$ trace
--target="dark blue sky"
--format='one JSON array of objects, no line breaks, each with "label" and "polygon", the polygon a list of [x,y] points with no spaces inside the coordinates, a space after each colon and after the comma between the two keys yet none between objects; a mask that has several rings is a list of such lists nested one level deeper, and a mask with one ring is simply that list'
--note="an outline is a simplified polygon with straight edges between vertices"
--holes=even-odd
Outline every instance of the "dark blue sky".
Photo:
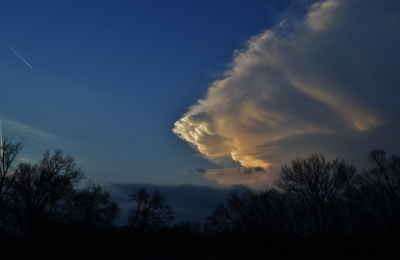
[{"label": "dark blue sky", "polygon": [[[15,1],[0,3],[0,36],[3,42],[0,48],[0,105],[4,132],[24,138],[27,142],[19,160],[33,162],[41,158],[45,150],[58,148],[75,157],[89,179],[102,183],[146,183],[154,185],[200,185],[218,187],[233,185],[247,185],[255,188],[266,187],[279,172],[279,166],[295,156],[319,152],[331,157],[344,157],[357,165],[364,165],[369,150],[379,148],[397,153],[400,106],[398,101],[400,80],[398,74],[400,56],[399,51],[400,1],[345,0],[184,1]],[[247,167],[262,166],[268,170],[245,175],[236,169],[241,165]],[[34,68],[28,66],[8,48],[6,43]],[[204,167],[207,172],[182,173]]]},{"label": "dark blue sky", "polygon": [[[220,76],[232,59],[233,51],[244,46],[246,40],[275,23],[277,16],[284,8],[284,1],[180,1],[5,1],[0,7],[0,37],[35,69],[30,69],[4,45],[0,49],[0,80],[2,96],[1,108],[3,119],[26,125],[9,127],[4,123],[4,131],[25,137],[27,144],[21,157],[35,162],[46,149],[60,148],[77,158],[89,177],[96,181],[145,182],[169,184],[188,183],[206,183],[202,178],[183,176],[177,172],[199,167],[214,168],[220,167],[194,155],[198,153],[174,135],[171,130],[174,124],[196,100],[203,97],[210,82]],[[52,136],[36,137],[39,131]]]}]

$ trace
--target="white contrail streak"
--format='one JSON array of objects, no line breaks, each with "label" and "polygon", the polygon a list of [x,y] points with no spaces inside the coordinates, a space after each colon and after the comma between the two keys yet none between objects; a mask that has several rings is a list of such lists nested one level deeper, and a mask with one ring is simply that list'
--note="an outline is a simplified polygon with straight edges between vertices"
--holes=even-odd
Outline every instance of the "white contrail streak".
[{"label": "white contrail streak", "polygon": [[18,53],[13,50],[8,44],[6,44],[8,48],[14,52],[18,57],[26,63],[29,67],[33,69],[34,68],[19,55],[18,54]]}]

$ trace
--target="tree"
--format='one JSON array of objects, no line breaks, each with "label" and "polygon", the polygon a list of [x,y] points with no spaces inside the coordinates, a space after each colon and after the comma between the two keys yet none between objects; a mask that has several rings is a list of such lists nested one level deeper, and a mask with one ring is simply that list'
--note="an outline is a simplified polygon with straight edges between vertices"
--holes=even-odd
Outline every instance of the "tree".
[{"label": "tree", "polygon": [[198,221],[187,219],[188,220],[182,221],[177,225],[174,226],[180,231],[178,232],[182,235],[190,236],[188,235],[197,235],[201,233],[201,223]]},{"label": "tree", "polygon": [[374,180],[380,184],[384,185],[387,189],[387,195],[391,201],[393,207],[400,211],[400,156],[392,154],[387,160],[386,156],[386,152],[383,150],[374,150],[370,152],[368,159],[372,166],[369,171],[372,175]]},{"label": "tree", "polygon": [[12,197],[11,189],[11,185],[14,179],[14,170],[13,165],[14,161],[24,146],[24,142],[25,141],[21,140],[17,142],[13,142],[13,137],[10,137],[7,135],[2,136],[3,140],[2,147],[2,154],[0,157],[0,209],[3,208]]},{"label": "tree", "polygon": [[330,206],[334,206],[334,200],[338,197],[344,178],[343,172],[354,172],[348,169],[354,167],[345,163],[337,158],[331,161],[327,160],[323,154],[313,154],[307,157],[298,157],[292,160],[290,166],[286,165],[281,166],[281,174],[277,180],[275,180],[275,185],[284,191],[290,198],[295,200],[301,208],[310,213],[313,219],[313,223],[311,233],[315,230],[320,237],[325,237],[328,219],[328,211]]},{"label": "tree", "polygon": [[[368,160],[371,165],[369,169],[363,171],[361,189],[367,201],[368,214],[373,220],[370,221],[370,226],[374,226],[375,230],[375,235],[381,236],[396,235],[400,233],[400,224],[398,220],[400,217],[400,156],[392,154],[388,159],[385,150],[374,150],[369,153]],[[382,223],[378,226],[374,223]]]},{"label": "tree", "polygon": [[111,196],[109,191],[107,191],[99,185],[89,180],[85,187],[81,189],[71,191],[67,197],[63,199],[63,207],[62,205],[63,213],[60,219],[64,220],[67,227],[74,227],[74,229],[78,229],[94,227],[108,228],[112,225],[119,212],[119,208],[117,203],[111,200]]},{"label": "tree", "polygon": [[133,201],[135,204],[131,210],[129,217],[129,221],[132,226],[140,229],[146,226],[157,227],[161,227],[174,220],[175,218],[173,213],[172,208],[167,202],[167,196],[163,194],[157,189],[152,192],[151,197],[149,192],[143,187],[135,191],[130,194],[130,201]]},{"label": "tree", "polygon": [[392,237],[397,238],[400,231],[400,156],[396,155],[387,156],[383,150],[373,150],[369,155],[369,160],[371,167],[360,172],[352,165],[338,159],[329,160],[320,154],[315,154],[305,157],[298,157],[292,160],[291,165],[283,165],[281,175],[276,179],[275,184],[280,190],[271,189],[258,192],[248,190],[240,194],[234,190],[229,193],[225,203],[221,203],[215,207],[211,216],[207,218],[205,230],[211,233],[241,234],[270,236],[271,238],[288,237],[314,237],[323,238],[323,243],[332,238],[342,241],[349,239],[371,239]]},{"label": "tree", "polygon": [[39,231],[46,221],[55,217],[57,207],[59,202],[68,195],[79,182],[84,178],[84,174],[81,168],[77,167],[74,158],[70,156],[64,156],[62,150],[55,150],[54,155],[50,155],[49,151],[45,152],[43,159],[36,164],[24,163],[20,163],[14,175],[14,180],[12,184],[12,189],[15,195],[10,205],[9,205],[14,223],[22,234],[29,236]]},{"label": "tree", "polygon": [[214,208],[212,215],[207,218],[205,229],[211,233],[223,233],[227,234],[232,233],[248,235],[266,235],[275,236],[288,235],[292,230],[291,218],[285,196],[275,189],[269,189],[264,191],[254,192],[251,190],[247,190],[241,194],[235,190],[230,191],[225,204],[221,203]]}]

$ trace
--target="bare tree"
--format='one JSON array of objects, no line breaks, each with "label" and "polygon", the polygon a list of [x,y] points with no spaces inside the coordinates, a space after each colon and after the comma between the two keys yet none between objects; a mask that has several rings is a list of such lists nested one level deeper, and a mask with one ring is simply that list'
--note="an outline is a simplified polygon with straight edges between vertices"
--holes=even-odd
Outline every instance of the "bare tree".
[{"label": "bare tree", "polygon": [[240,194],[234,190],[229,193],[225,203],[221,203],[215,207],[211,216],[207,218],[205,230],[211,233],[226,233],[269,236],[273,238],[282,237],[314,237],[323,238],[324,243],[331,239],[337,239],[343,241],[347,239],[375,239],[392,237],[397,238],[400,231],[399,219],[400,215],[400,156],[396,155],[387,156],[383,150],[373,150],[369,155],[369,160],[371,167],[360,172],[352,165],[338,159],[329,160],[320,154],[315,154],[305,157],[298,157],[292,160],[291,164],[282,166],[282,173],[274,183],[280,190],[269,189],[265,191],[255,192],[249,190]]},{"label": "bare tree", "polygon": [[304,209],[311,213],[314,224],[313,226],[318,235],[325,237],[328,217],[328,208],[331,202],[338,196],[343,180],[343,168],[353,167],[336,158],[330,162],[321,154],[313,154],[307,157],[298,157],[292,160],[290,166],[284,164],[281,168],[282,173],[276,181],[275,179],[275,185],[284,191],[300,205]]},{"label": "bare tree", "polygon": [[11,186],[14,179],[14,171],[13,164],[16,158],[21,151],[24,146],[24,142],[25,141],[21,140],[17,142],[13,142],[13,136],[4,135],[3,138],[2,150],[3,150],[2,156],[0,156],[0,210],[10,200],[12,199]]},{"label": "bare tree", "polygon": [[286,196],[275,189],[269,189],[264,191],[254,192],[251,190],[247,190],[241,194],[235,190],[230,191],[225,204],[221,203],[214,208],[212,215],[207,218],[207,222],[205,228],[209,233],[232,233],[250,235],[259,235],[280,236],[283,234],[288,235],[292,230],[291,218],[288,205],[286,201]]},{"label": "bare tree", "polygon": [[182,221],[177,225],[175,226],[179,229],[180,233],[180,234],[188,236],[189,235],[196,235],[201,233],[201,223],[198,221],[188,219],[184,221]]},{"label": "bare tree", "polygon": [[373,166],[368,170],[372,175],[375,181],[380,183],[386,187],[388,193],[387,195],[390,199],[393,205],[392,206],[398,210],[396,211],[400,211],[400,156],[392,154],[387,160],[386,156],[386,152],[383,150],[372,150],[369,155],[369,161]]},{"label": "bare tree", "polygon": [[[367,201],[366,202],[368,214],[375,221],[369,221],[372,227],[368,230],[375,230],[375,235],[382,236],[399,234],[400,230],[400,224],[398,220],[400,216],[400,156],[392,154],[391,156],[387,157],[385,150],[374,150],[369,153],[368,160],[371,164],[370,168],[363,171],[361,189]],[[377,222],[382,223],[378,226],[375,226]]]},{"label": "bare tree", "polygon": [[113,222],[118,215],[119,211],[118,204],[111,200],[110,192],[106,190],[99,185],[89,180],[86,185],[81,189],[71,191],[67,197],[63,199],[62,205],[63,213],[62,219],[66,222],[65,224],[69,227],[73,226],[76,229],[91,227],[108,227],[112,226]]},{"label": "bare tree", "polygon": [[133,227],[138,228],[142,228],[146,226],[159,227],[163,226],[169,222],[173,221],[175,218],[173,213],[172,208],[167,202],[167,196],[163,194],[157,189],[153,191],[151,195],[144,187],[143,187],[135,191],[130,194],[130,201],[133,201],[135,204],[131,210],[129,217],[129,221]]},{"label": "bare tree", "polygon": [[55,150],[54,155],[50,155],[49,151],[45,152],[43,159],[36,164],[24,163],[19,164],[14,176],[15,178],[12,187],[15,196],[12,201],[11,206],[14,223],[18,228],[22,234],[30,235],[36,232],[45,223],[47,219],[54,217],[56,207],[60,200],[67,196],[76,185],[84,178],[84,174],[81,169],[76,166],[75,159],[70,156],[64,156],[62,150]]}]

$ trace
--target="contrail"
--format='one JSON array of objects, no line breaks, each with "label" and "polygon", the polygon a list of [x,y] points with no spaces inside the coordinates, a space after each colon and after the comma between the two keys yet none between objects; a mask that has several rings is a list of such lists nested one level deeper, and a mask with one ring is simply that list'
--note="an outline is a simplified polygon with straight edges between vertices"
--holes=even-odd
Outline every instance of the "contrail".
[{"label": "contrail", "polygon": [[34,68],[19,55],[18,54],[18,53],[13,50],[8,44],[6,44],[8,48],[14,52],[18,57],[26,63],[29,67],[33,69]]}]

